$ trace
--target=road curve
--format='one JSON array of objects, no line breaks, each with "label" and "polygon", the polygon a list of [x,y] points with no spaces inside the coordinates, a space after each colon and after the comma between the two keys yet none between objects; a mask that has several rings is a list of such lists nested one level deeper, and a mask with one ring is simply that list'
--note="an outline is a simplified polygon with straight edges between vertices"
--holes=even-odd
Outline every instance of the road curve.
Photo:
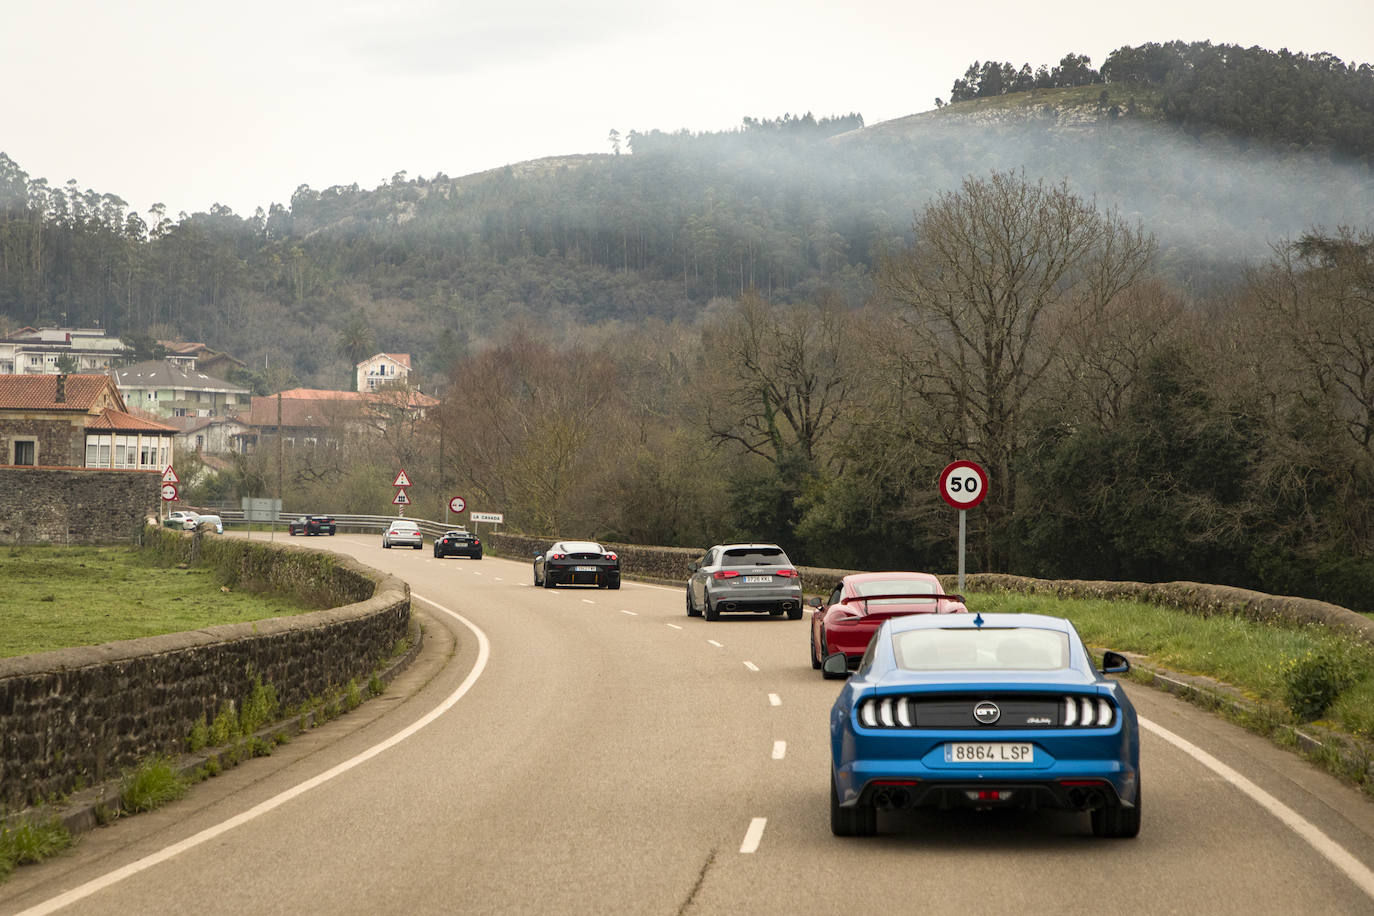
[{"label": "road curve", "polygon": [[1160,692],[1128,688],[1143,718],[1144,826],[1137,840],[1093,839],[1085,815],[925,813],[883,820],[880,837],[842,840],[829,835],[826,714],[838,688],[809,668],[805,624],[767,617],[709,622],[684,615],[682,591],[626,582],[620,591],[532,588],[528,562],[436,560],[427,551],[381,550],[375,537],[340,535],[307,543],[349,554],[410,581],[426,634],[425,650],[382,698],[198,787],[183,801],[94,832],[72,854],[18,871],[0,889],[0,913],[581,913],[676,914],[910,912],[929,910],[1027,914],[1140,909],[1153,913],[1374,912],[1374,804],[1289,753]]}]

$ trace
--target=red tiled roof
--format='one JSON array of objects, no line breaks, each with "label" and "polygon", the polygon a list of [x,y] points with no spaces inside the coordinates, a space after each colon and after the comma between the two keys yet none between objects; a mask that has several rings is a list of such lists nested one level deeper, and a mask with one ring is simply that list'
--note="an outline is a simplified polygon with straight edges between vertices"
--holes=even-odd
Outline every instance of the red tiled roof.
[{"label": "red tiled roof", "polygon": [[0,409],[66,410],[91,411],[104,391],[115,385],[108,375],[101,374],[72,374],[65,376],[65,401],[60,403],[56,401],[58,375],[0,375]]},{"label": "red tiled roof", "polygon": [[130,431],[155,432],[155,433],[168,432],[174,433],[178,431],[176,427],[148,419],[137,417],[125,412],[106,408],[95,418],[86,424],[86,430],[100,430],[104,429]]}]

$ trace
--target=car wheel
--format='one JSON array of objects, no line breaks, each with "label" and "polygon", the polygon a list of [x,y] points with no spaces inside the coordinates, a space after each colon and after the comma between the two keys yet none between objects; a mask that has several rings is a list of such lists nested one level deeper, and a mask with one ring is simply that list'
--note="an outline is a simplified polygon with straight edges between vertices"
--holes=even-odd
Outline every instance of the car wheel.
[{"label": "car wheel", "polygon": [[787,612],[788,619],[793,620],[798,620],[802,619],[803,613],[803,609],[800,601],[799,600],[797,607],[793,609],[789,609]]},{"label": "car wheel", "polygon": [[391,545],[388,540],[384,539],[382,545],[384,549],[390,549]]},{"label": "car wheel", "polygon": [[414,545],[414,549],[418,550],[422,549],[422,542]]},{"label": "car wheel", "polygon": [[533,584],[534,587],[540,587],[542,583],[538,575],[537,569],[532,574]]},{"label": "car wheel", "polygon": [[433,556],[436,558],[443,558],[441,552],[436,548],[433,552]]},{"label": "car wheel", "polygon": [[1132,838],[1138,835],[1141,822],[1141,787],[1139,774],[1137,773],[1136,793],[1134,807],[1129,808],[1119,803],[1111,803],[1091,811],[1092,832],[1095,836],[1109,838]]},{"label": "car wheel", "polygon": [[611,590],[616,590],[620,589],[621,583],[619,577],[613,579],[609,581],[608,588]]},{"label": "car wheel", "polygon": [[709,621],[715,621],[719,620],[719,612],[716,605],[712,603],[709,593],[704,591],[703,597],[704,601],[703,606],[703,611],[705,619]]},{"label": "car wheel", "polygon": [[483,558],[482,552],[481,554],[480,552],[475,555],[474,559],[479,560]]},{"label": "car wheel", "polygon": [[810,645],[811,663],[813,670],[819,670],[823,667],[817,649],[815,626],[810,628]]},{"label": "car wheel", "polygon": [[551,589],[555,587],[555,583],[550,575],[546,570],[542,583],[544,588]]},{"label": "car wheel", "polygon": [[686,613],[688,617],[698,617],[702,614],[695,608],[691,594],[690,587],[687,588],[686,595]]},{"label": "car wheel", "polygon": [[833,770],[831,776],[831,826],[833,835],[844,837],[871,836],[876,833],[876,808],[871,805],[858,804],[848,808],[840,805]]}]

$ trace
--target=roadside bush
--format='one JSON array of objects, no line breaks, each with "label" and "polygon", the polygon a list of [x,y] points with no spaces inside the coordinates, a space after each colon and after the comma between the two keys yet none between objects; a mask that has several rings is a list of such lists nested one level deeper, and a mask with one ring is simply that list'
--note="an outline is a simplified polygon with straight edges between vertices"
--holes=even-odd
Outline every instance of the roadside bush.
[{"label": "roadside bush", "polygon": [[146,762],[125,776],[121,790],[121,799],[126,810],[133,812],[149,811],[185,795],[189,787],[187,782],[177,771],[170,760],[160,758]]},{"label": "roadside bush", "polygon": [[1357,681],[1358,673],[1351,651],[1335,646],[1310,649],[1296,657],[1285,659],[1280,668],[1288,708],[1301,723],[1320,719],[1341,693]]}]

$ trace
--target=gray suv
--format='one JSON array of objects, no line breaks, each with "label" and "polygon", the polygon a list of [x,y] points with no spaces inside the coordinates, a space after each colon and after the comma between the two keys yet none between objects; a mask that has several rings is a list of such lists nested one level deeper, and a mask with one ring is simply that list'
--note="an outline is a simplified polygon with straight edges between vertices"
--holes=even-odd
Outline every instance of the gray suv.
[{"label": "gray suv", "polygon": [[802,586],[798,572],[781,548],[771,544],[731,544],[714,546],[698,560],[688,565],[691,575],[686,584],[686,610],[688,616],[704,616],[708,620],[717,620],[721,612],[742,612],[767,613],[775,617],[786,613],[790,619],[799,620],[803,615]]}]

